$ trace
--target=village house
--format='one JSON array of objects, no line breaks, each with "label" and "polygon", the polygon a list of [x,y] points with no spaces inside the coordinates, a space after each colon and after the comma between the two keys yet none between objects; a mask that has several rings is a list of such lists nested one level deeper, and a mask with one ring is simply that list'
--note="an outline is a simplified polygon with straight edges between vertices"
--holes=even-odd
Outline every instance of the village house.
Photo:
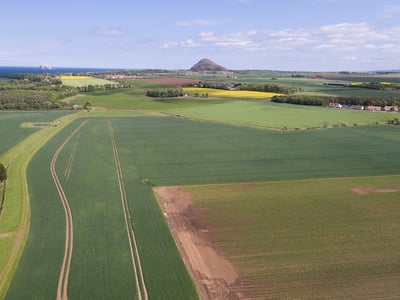
[{"label": "village house", "polygon": [[384,109],[386,111],[394,111],[398,112],[398,106],[385,106]]},{"label": "village house", "polygon": [[368,111],[382,111],[382,110],[381,106],[374,106],[370,105],[369,107],[368,105]]},{"label": "village house", "polygon": [[349,109],[356,110],[364,110],[364,106],[360,105],[351,105],[350,104]]},{"label": "village house", "polygon": [[339,103],[336,103],[332,102],[330,103],[329,104],[329,108],[336,108],[341,109],[342,107],[343,106]]}]

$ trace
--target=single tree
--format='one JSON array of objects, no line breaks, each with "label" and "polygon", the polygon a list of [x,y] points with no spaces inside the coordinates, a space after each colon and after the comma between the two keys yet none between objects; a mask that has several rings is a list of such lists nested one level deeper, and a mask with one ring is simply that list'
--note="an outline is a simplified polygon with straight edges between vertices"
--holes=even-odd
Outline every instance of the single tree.
[{"label": "single tree", "polygon": [[3,164],[1,162],[0,164],[0,181],[1,183],[5,180],[7,179],[7,170]]}]

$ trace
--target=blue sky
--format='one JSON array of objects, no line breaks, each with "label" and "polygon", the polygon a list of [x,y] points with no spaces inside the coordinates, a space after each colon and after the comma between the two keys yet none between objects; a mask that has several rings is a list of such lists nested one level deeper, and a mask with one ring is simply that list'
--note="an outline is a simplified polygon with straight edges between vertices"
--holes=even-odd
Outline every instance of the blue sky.
[{"label": "blue sky", "polygon": [[134,0],[93,1],[15,0],[2,3],[0,11],[0,66],[35,66],[43,64],[62,67],[150,68],[177,69],[188,69],[201,58],[209,58],[230,69],[258,69],[324,71],[364,71],[390,69],[400,69],[400,0],[281,0],[277,1],[257,0],[171,0],[167,1],[157,0],[138,1]]}]

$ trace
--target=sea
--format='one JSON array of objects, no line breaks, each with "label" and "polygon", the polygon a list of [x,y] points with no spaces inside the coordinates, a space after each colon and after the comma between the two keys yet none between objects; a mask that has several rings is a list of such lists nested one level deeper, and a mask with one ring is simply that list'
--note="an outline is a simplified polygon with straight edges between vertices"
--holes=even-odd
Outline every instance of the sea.
[{"label": "sea", "polygon": [[95,73],[100,72],[117,71],[122,69],[102,68],[86,68],[82,67],[78,68],[66,67],[53,67],[49,69],[44,69],[39,66],[35,67],[29,66],[31,67],[13,66],[0,66],[0,76],[7,74],[27,73],[34,74],[51,74],[74,73]]}]

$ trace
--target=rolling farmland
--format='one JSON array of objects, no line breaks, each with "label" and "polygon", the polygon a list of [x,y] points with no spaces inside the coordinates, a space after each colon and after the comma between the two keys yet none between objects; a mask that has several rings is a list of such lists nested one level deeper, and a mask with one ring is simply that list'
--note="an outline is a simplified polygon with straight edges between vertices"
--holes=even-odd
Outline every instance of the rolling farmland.
[{"label": "rolling farmland", "polygon": [[[144,96],[145,89],[155,85],[141,82],[136,88],[96,91],[76,100],[111,110],[77,114],[75,121],[57,133],[33,158],[27,170],[31,216],[30,234],[16,274],[6,295],[6,299],[197,299],[204,296],[204,289],[194,284],[193,279],[200,276],[187,271],[188,257],[182,257],[175,241],[177,234],[168,229],[173,215],[162,211],[154,192],[155,188],[177,186],[192,197],[191,211],[199,212],[195,217],[183,211],[182,216],[196,227],[195,234],[208,236],[208,245],[227,258],[239,276],[234,283],[222,284],[222,290],[208,293],[236,293],[241,297],[266,298],[321,298],[325,296],[352,298],[396,297],[400,292],[397,286],[400,278],[397,249],[399,245],[398,199],[400,162],[396,159],[400,145],[399,126],[384,125],[388,119],[396,117],[397,113],[376,113],[279,104],[256,100],[254,95],[242,94],[239,98],[208,94],[210,98],[192,97],[173,99],[152,99]],[[15,130],[16,135],[0,146],[7,150],[34,130],[26,128],[13,129],[22,116],[12,112],[9,120],[0,119],[4,132]],[[13,225],[0,223],[0,233],[12,234],[0,236],[0,250],[9,248],[15,239]],[[46,114],[36,119],[23,118],[25,125],[46,119]],[[24,173],[29,160],[24,160],[21,169]],[[317,130],[281,130],[322,128],[330,128]],[[212,280],[204,274],[200,278],[205,281]],[[17,201],[10,208],[19,210]],[[1,255],[0,266],[6,263]]]},{"label": "rolling farmland", "polygon": [[93,106],[105,108],[111,110],[129,109],[134,110],[149,110],[168,113],[194,119],[231,124],[260,127],[263,128],[276,128],[281,129],[285,127],[292,129],[298,128],[303,129],[310,127],[321,127],[325,125],[329,127],[337,126],[368,125],[379,123],[383,123],[396,116],[390,113],[378,113],[361,111],[345,110],[339,110],[317,107],[311,107],[296,105],[292,105],[273,103],[269,102],[232,100],[225,98],[215,99],[193,98],[185,98],[155,99],[145,97],[142,90],[134,90],[103,91],[91,93],[87,96],[78,99],[73,102],[83,105],[89,101]]}]

